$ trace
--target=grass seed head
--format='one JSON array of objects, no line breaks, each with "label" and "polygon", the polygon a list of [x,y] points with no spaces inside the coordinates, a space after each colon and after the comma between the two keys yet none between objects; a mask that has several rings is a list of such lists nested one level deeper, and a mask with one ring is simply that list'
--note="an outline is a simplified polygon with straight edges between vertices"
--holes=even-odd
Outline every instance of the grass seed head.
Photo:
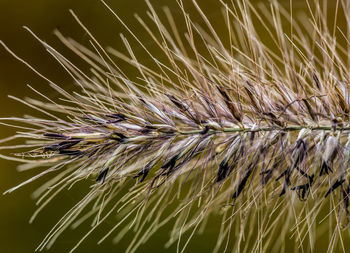
[{"label": "grass seed head", "polygon": [[[188,15],[182,1],[178,1],[186,26],[186,33],[180,34],[170,11],[165,8],[165,20],[161,20],[149,2],[149,17],[155,26],[151,26],[148,21],[136,17],[167,60],[161,61],[154,57],[141,38],[137,37],[108,5],[102,2],[116,19],[121,22],[154,62],[153,68],[144,64],[130,45],[127,37],[121,36],[127,51],[103,48],[74,13],[72,14],[91,39],[91,49],[56,32],[57,38],[91,67],[91,73],[85,73],[65,57],[30,31],[33,35],[70,75],[82,91],[71,95],[42,75],[13,52],[1,41],[4,48],[49,83],[63,98],[60,103],[42,94],[43,100],[26,99],[20,101],[41,112],[44,117],[3,118],[1,122],[13,121],[26,131],[15,134],[10,140],[26,137],[27,141],[25,145],[2,147],[26,150],[17,152],[21,157],[3,157],[24,163],[20,168],[29,169],[44,165],[47,169],[8,191],[8,193],[41,177],[48,178],[47,182],[33,194],[40,199],[41,205],[33,217],[57,194],[82,179],[93,179],[89,191],[53,228],[39,245],[38,250],[51,247],[61,233],[69,226],[75,227],[89,219],[94,220],[91,231],[79,241],[72,251],[112,214],[119,213],[121,218],[99,243],[118,232],[115,241],[119,241],[130,227],[136,232],[126,252],[134,252],[168,221],[175,220],[167,246],[178,241],[178,249],[184,250],[194,233],[190,233],[186,242],[180,244],[180,238],[205,225],[212,212],[221,216],[222,223],[214,251],[226,250],[228,245],[243,252],[265,252],[284,249],[285,245],[272,239],[292,237],[299,247],[314,250],[326,219],[337,220],[329,228],[329,249],[345,249],[342,230],[349,222],[349,177],[347,169],[350,156],[349,91],[349,32],[336,26],[336,19],[332,30],[327,18],[327,4],[309,3],[309,19],[295,18],[287,8],[276,1],[257,7],[246,0],[228,4],[222,3],[224,18],[222,22],[227,28],[228,42],[220,38],[212,24],[194,0],[192,4],[202,19],[202,26]],[[115,59],[127,62],[137,70],[131,76],[123,72]],[[348,15],[350,6],[346,1],[338,0],[337,15]],[[325,215],[321,211],[325,209],[331,211]]]}]

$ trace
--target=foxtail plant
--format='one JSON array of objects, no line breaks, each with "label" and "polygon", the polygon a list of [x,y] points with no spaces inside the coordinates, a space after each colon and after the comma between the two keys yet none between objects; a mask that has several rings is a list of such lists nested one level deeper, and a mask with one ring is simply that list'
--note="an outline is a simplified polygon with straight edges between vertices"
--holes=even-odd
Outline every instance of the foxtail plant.
[{"label": "foxtail plant", "polygon": [[[45,166],[42,172],[6,192],[11,192],[41,177],[47,178],[47,182],[34,193],[41,204],[33,218],[59,193],[80,180],[91,181],[91,187],[84,197],[61,218],[39,246],[38,250],[49,248],[68,227],[76,227],[88,220],[92,221],[92,228],[75,246],[72,251],[109,217],[118,214],[116,224],[98,243],[113,235],[119,241],[131,228],[135,231],[126,252],[134,252],[162,226],[173,220],[166,247],[177,242],[179,251],[183,252],[196,230],[204,231],[210,215],[216,212],[222,219],[214,252],[220,252],[231,248],[236,252],[266,252],[286,250],[284,240],[291,237],[297,249],[313,251],[319,236],[329,230],[329,252],[338,249],[347,252],[343,237],[348,235],[349,210],[350,106],[349,94],[350,54],[350,1],[336,1],[332,10],[327,9],[329,3],[306,2],[309,14],[294,18],[291,10],[274,1],[268,4],[256,5],[244,0],[228,4],[222,3],[223,16],[222,25],[228,30],[225,38],[219,35],[196,1],[191,2],[201,18],[201,26],[188,15],[182,1],[177,0],[187,32],[180,32],[169,9],[165,8],[165,19],[161,19],[148,0],[150,25],[146,20],[136,17],[164,57],[160,61],[106,3],[102,2],[144,50],[153,63],[146,66],[134,51],[126,36],[121,36],[126,48],[124,52],[103,48],[73,12],[74,17],[91,39],[91,49],[55,31],[61,41],[91,67],[91,73],[85,73],[64,56],[27,29],[71,76],[81,89],[81,93],[68,93],[20,58],[1,41],[3,47],[39,75],[64,97],[60,103],[33,89],[43,97],[42,101],[27,98],[20,101],[42,113],[44,117],[5,118],[1,121],[14,121],[24,130],[6,140],[26,138],[26,145],[6,147],[26,150],[16,152],[22,158],[6,157],[23,162],[21,170]],[[129,63],[135,70],[130,77],[116,63],[116,59]],[[343,28],[337,23],[342,16],[347,24]],[[334,17],[329,24],[327,18],[332,12]]]}]

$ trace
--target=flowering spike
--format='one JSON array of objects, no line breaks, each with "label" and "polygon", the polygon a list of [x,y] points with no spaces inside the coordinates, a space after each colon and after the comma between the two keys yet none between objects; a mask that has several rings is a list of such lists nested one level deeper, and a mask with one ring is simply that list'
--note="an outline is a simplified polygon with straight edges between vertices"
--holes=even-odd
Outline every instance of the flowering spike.
[{"label": "flowering spike", "polygon": [[[43,100],[13,98],[43,114],[42,118],[27,116],[22,118],[12,117],[0,119],[1,124],[19,127],[22,131],[0,143],[25,137],[27,143],[4,146],[0,150],[15,149],[15,154],[0,157],[21,162],[21,170],[46,166],[44,171],[6,192],[11,192],[41,177],[48,180],[32,195],[38,198],[39,207],[32,219],[59,193],[80,181],[93,179],[90,188],[86,188],[86,195],[62,217],[39,245],[38,250],[51,247],[67,227],[76,227],[89,219],[92,223],[92,229],[73,247],[72,252],[105,220],[118,214],[116,224],[98,243],[113,235],[118,242],[130,229],[135,231],[126,252],[135,252],[152,234],[169,221],[174,220],[167,247],[178,241],[178,250],[182,252],[201,223],[204,228],[212,214],[217,214],[222,220],[215,251],[220,252],[230,245],[233,250],[242,249],[246,252],[275,251],[285,249],[284,240],[294,240],[296,248],[314,249],[323,231],[330,230],[329,250],[345,249],[342,238],[349,235],[340,231],[349,223],[349,214],[350,108],[350,75],[349,32],[333,24],[335,30],[329,29],[326,12],[332,9],[316,1],[314,6],[309,5],[309,18],[297,19],[279,1],[272,1],[269,6],[258,7],[246,0],[231,1],[230,5],[223,3],[223,26],[228,29],[227,36],[223,36],[196,2],[192,2],[202,21],[192,20],[181,0],[177,1],[183,20],[185,32],[180,32],[169,9],[165,9],[166,22],[162,21],[148,0],[150,24],[136,16],[145,31],[144,38],[138,37],[106,3],[101,1],[130,34],[120,36],[127,50],[104,49],[72,11],[73,16],[91,40],[91,47],[86,47],[56,31],[57,37],[84,62],[90,65],[92,72],[86,73],[73,62],[26,28],[74,80],[81,92],[71,93],[65,91],[18,56],[4,42],[0,43],[6,50],[50,84],[62,97],[58,103],[32,88]],[[339,0],[336,9],[346,18],[350,10],[350,4]],[[132,46],[130,39],[135,40],[148,55],[144,60]],[[147,47],[146,36],[159,48],[156,53]],[[126,73],[119,61],[129,63],[135,71]],[[326,218],[330,220],[327,230],[322,223]],[[188,240],[183,245],[180,239],[188,235]],[[324,219],[324,208],[331,210]],[[276,236],[281,237],[280,243],[275,243]]]}]

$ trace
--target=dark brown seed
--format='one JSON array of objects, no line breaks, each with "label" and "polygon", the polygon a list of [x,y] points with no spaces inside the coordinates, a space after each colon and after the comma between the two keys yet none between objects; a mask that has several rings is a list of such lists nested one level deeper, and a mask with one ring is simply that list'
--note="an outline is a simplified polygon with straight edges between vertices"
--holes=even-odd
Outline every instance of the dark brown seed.
[{"label": "dark brown seed", "polygon": [[96,182],[98,182],[102,181],[102,185],[104,183],[109,170],[109,168],[106,168],[100,171],[98,176],[96,180]]}]

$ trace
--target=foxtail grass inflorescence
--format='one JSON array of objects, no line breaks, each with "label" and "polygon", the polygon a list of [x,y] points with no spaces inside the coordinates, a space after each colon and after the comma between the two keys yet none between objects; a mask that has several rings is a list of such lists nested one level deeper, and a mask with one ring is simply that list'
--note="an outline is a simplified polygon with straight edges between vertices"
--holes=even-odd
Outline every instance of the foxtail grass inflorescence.
[{"label": "foxtail grass inflorescence", "polygon": [[[121,36],[126,48],[126,52],[103,48],[74,13],[71,14],[91,38],[91,49],[55,31],[56,36],[83,61],[91,66],[91,73],[85,73],[67,58],[27,29],[71,76],[80,89],[80,93],[68,93],[31,66],[1,41],[4,48],[49,83],[63,98],[60,103],[31,88],[43,97],[42,101],[27,98],[20,101],[42,113],[45,117],[4,118],[1,122],[13,121],[24,130],[6,140],[26,138],[26,145],[6,147],[26,150],[15,152],[22,158],[1,156],[22,162],[21,169],[29,169],[43,166],[48,167],[40,173],[6,192],[11,192],[41,177],[47,178],[47,182],[34,193],[41,204],[33,218],[60,192],[81,180],[91,180],[91,187],[85,196],[63,216],[39,245],[38,250],[49,248],[68,227],[75,227],[88,220],[93,221],[91,230],[74,246],[73,250],[109,217],[119,213],[119,220],[99,243],[114,235],[118,241],[132,228],[135,232],[126,252],[134,252],[162,226],[173,221],[167,246],[178,242],[178,250],[183,252],[196,230],[203,231],[211,214],[218,214],[222,219],[214,251],[221,252],[230,248],[236,252],[268,252],[285,250],[284,238],[292,237],[296,248],[313,251],[321,232],[330,234],[328,245],[329,252],[337,250],[347,251],[343,238],[348,236],[349,210],[350,109],[349,88],[350,63],[349,20],[350,2],[343,0],[335,1],[335,16],[330,23],[327,19],[329,3],[307,2],[308,14],[295,18],[289,9],[275,1],[260,5],[241,0],[227,4],[222,1],[223,19],[222,24],[227,30],[226,38],[220,37],[198,3],[191,1],[204,25],[200,25],[188,15],[183,1],[177,0],[187,32],[181,34],[169,9],[164,9],[165,17],[163,21],[148,0],[150,24],[137,16],[138,20],[166,60],[159,60],[106,3],[102,2],[125,28],[153,62],[150,66],[143,64],[125,36]],[[134,68],[133,76],[128,75],[118,66],[117,61],[124,61]],[[346,19],[345,27],[337,26],[339,17]]]}]

